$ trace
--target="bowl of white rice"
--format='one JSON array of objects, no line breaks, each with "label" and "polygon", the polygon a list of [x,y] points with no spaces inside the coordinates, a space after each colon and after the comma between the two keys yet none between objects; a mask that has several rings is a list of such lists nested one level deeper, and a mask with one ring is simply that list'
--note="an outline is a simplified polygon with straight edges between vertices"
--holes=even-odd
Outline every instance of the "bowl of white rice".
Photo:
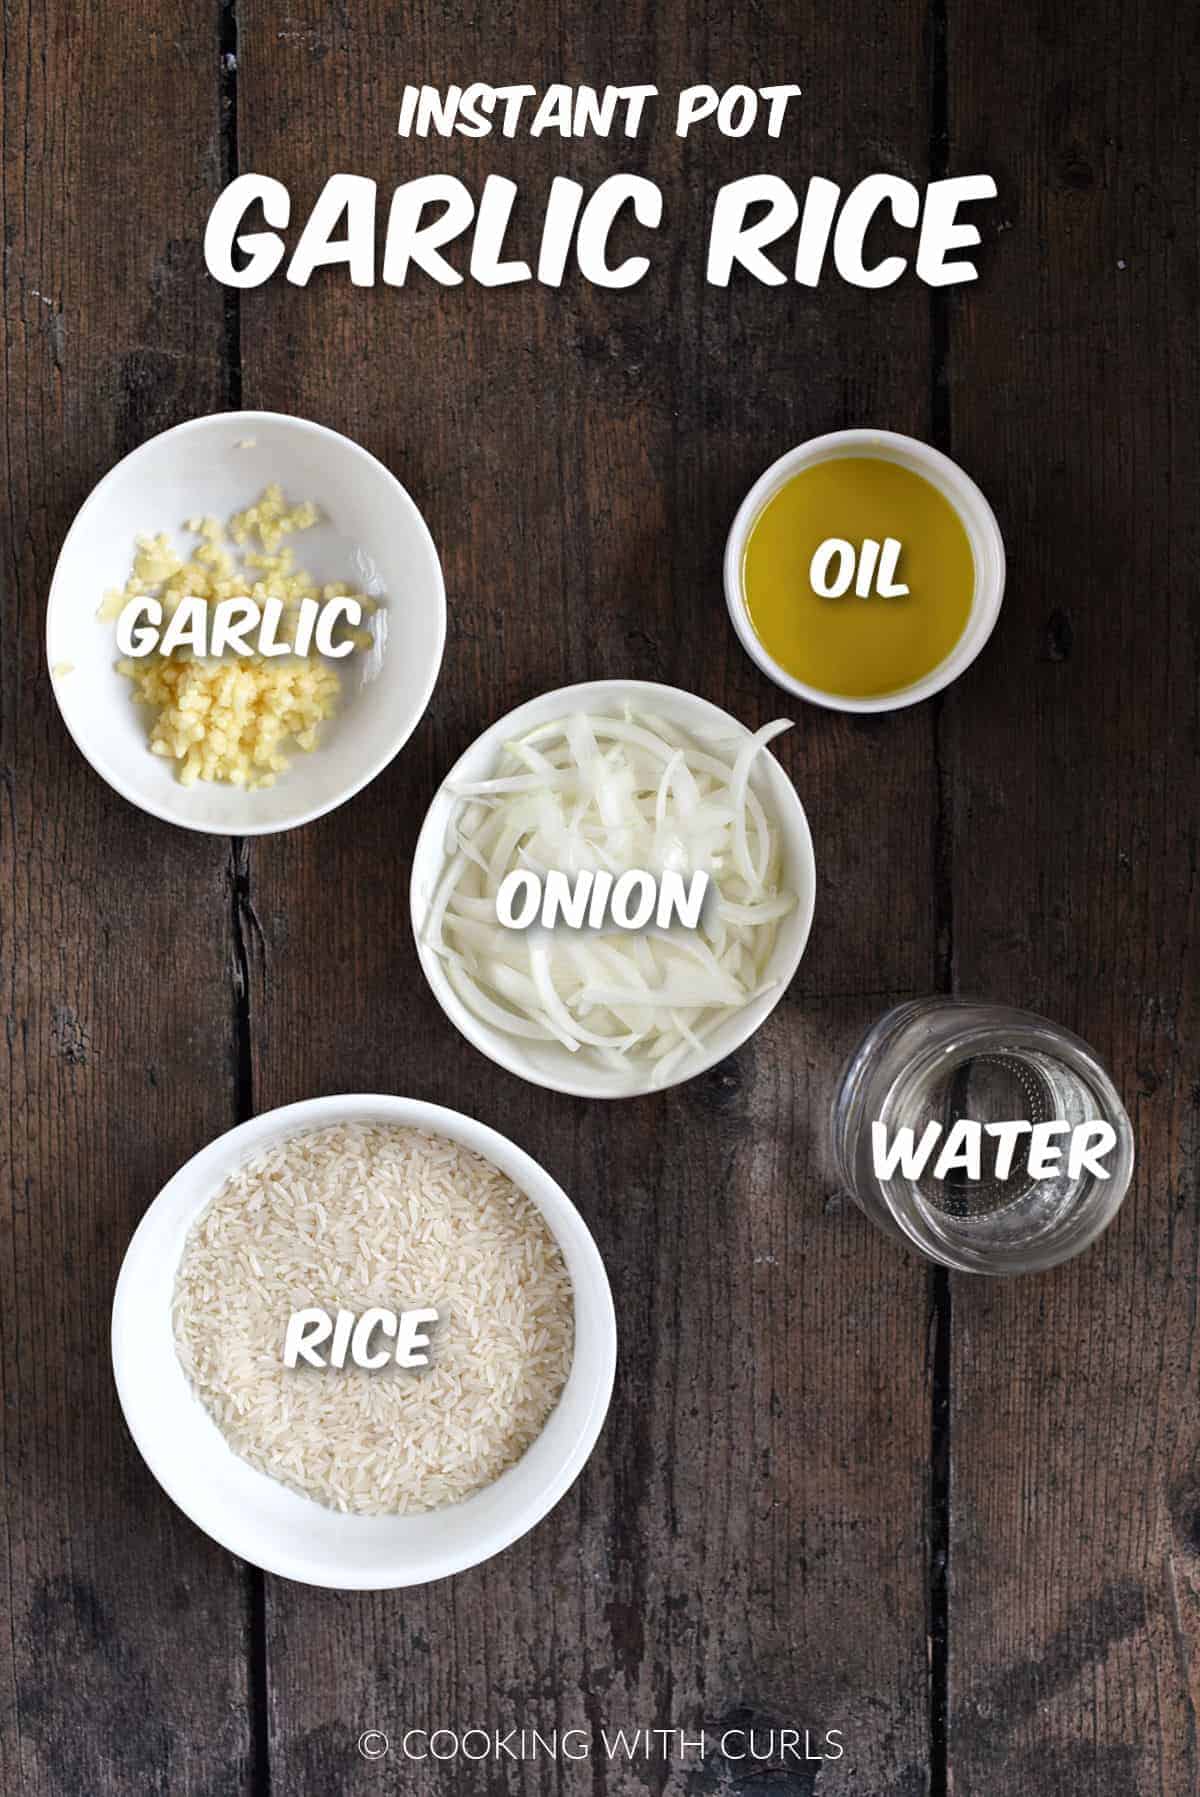
[{"label": "bowl of white rice", "polygon": [[[118,1397],[135,1443],[163,1489],[202,1530],[243,1559],[287,1578],[335,1589],[384,1589],[429,1582],[487,1560],[532,1528],[564,1494],[584,1465],[604,1423],[615,1373],[616,1333],[611,1291],[598,1249],[576,1208],[542,1167],[498,1132],[457,1112],[396,1096],[325,1097],[270,1112],[222,1135],[183,1166],[150,1206],[128,1248],[113,1300],[112,1349]],[[315,1305],[331,1315],[436,1308],[426,1365],[283,1365],[288,1316]]]}]

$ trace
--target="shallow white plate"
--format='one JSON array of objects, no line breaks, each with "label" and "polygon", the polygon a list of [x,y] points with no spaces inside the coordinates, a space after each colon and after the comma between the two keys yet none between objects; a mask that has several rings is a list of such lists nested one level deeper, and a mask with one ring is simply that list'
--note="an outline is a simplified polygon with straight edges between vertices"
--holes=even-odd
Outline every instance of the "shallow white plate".
[{"label": "shallow white plate", "polygon": [[[282,830],[313,820],[345,801],[382,770],[405,743],[428,705],[440,666],[445,638],[445,593],[437,551],[417,506],[387,468],[364,449],[332,430],[288,415],[245,411],[202,416],[141,444],[100,481],[80,510],[63,544],[49,594],[46,642],[53,689],[68,730],[91,765],[120,794],[152,815],[201,832],[248,836]],[[322,726],[316,751],[295,751],[290,768],[269,788],[251,792],[208,781],[182,787],[170,761],[149,753],[145,716],[133,702],[130,682],[116,671],[115,623],[96,618],[106,590],[126,583],[139,534],[166,531],[181,552],[195,542],[182,528],[186,519],[211,513],[222,521],[252,502],[274,480],[292,502],[312,498],[322,510],[323,522],[286,540],[298,562],[321,582],[346,580],[387,602],[371,620],[374,647],[336,662],[343,690],[337,716]]]},{"label": "shallow white plate", "polygon": [[796,908],[781,921],[765,976],[774,982],[770,990],[729,1016],[663,1087],[651,1086],[652,1064],[647,1063],[638,1083],[555,1042],[545,1043],[512,1036],[477,1018],[451,987],[442,960],[424,941],[427,918],[445,862],[446,831],[456,805],[455,786],[491,776],[505,743],[538,725],[580,710],[617,715],[627,703],[642,714],[655,713],[699,735],[735,739],[747,735],[747,728],[711,702],[681,689],[645,681],[607,679],[549,691],[499,719],[470,746],[449,773],[430,806],[415,848],[410,891],[410,909],[420,964],[440,1005],[465,1038],[499,1065],[533,1083],[575,1096],[609,1098],[640,1096],[695,1077],[740,1047],[773,1011],[799,965],[809,936],[815,900],[815,862],[808,822],[793,783],[768,748],[757,754],[750,783],[780,830],[786,882],[797,896]]},{"label": "shallow white plate", "polygon": [[[268,1571],[309,1584],[340,1589],[386,1589],[428,1582],[468,1568],[503,1550],[534,1526],[566,1492],[592,1451],[607,1412],[615,1370],[616,1326],[608,1278],[594,1240],[568,1196],[533,1159],[493,1129],[452,1110],[392,1095],[349,1095],[315,1099],[274,1110],[225,1133],[185,1164],[149,1207],[128,1248],[115,1290],[111,1349],[118,1396],[133,1439],[160,1485],[193,1522],[231,1552]],[[176,1355],[170,1314],[176,1273],[189,1227],[234,1168],[262,1148],[295,1132],[350,1121],[418,1128],[456,1140],[500,1167],[541,1210],[562,1252],[574,1287],[574,1360],[563,1392],[542,1433],[520,1460],[494,1483],[460,1504],[415,1516],[369,1517],[339,1514],[293,1492],[237,1456],[194,1394]]]}]

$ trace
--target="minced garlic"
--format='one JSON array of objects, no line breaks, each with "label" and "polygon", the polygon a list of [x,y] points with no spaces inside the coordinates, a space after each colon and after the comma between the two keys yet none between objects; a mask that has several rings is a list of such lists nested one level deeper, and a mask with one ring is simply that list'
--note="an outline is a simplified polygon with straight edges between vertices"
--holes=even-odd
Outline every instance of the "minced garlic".
[{"label": "minced garlic", "polygon": [[134,682],[138,700],[158,711],[150,727],[151,752],[175,759],[182,784],[212,779],[250,788],[268,786],[290,764],[282,748],[290,737],[301,751],[315,748],[319,724],[334,714],[339,693],[338,673],[317,658],[288,657],[269,660],[256,656],[227,661],[168,657],[156,653],[141,661],[120,661],[117,668]]},{"label": "minced garlic", "polygon": [[[155,711],[148,733],[151,752],[175,760],[182,784],[211,779],[251,788],[268,787],[289,764],[285,748],[315,749],[320,724],[334,715],[341,687],[336,669],[315,656],[198,658],[182,648],[167,656],[156,650],[144,658],[118,661],[117,669],[132,681],[135,699]],[[279,599],[287,612],[306,599],[354,598],[367,616],[378,603],[342,584],[317,585],[308,572],[295,566],[292,549],[281,546],[285,536],[315,525],[320,513],[311,500],[289,506],[278,484],[271,484],[256,502],[230,519],[229,535],[243,553],[235,558],[216,517],[189,518],[186,528],[200,540],[188,561],[180,557],[165,534],[139,536],[130,577],[123,588],[106,593],[98,615],[113,620],[133,598],[152,597],[162,603],[164,626],[184,599],[195,598],[213,604],[227,598]],[[348,629],[341,640],[360,648],[371,646],[370,632]]]}]

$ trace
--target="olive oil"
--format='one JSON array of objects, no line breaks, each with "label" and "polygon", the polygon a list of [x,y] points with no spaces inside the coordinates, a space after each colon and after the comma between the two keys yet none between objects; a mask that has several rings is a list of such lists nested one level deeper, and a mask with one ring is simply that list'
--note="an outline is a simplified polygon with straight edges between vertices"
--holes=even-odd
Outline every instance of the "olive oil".
[{"label": "olive oil", "polygon": [[[829,695],[863,699],[897,692],[928,675],[946,659],[966,628],[974,594],[975,564],[969,537],[957,510],[938,488],[910,468],[878,455],[830,457],[792,475],[767,501],[750,529],[743,557],[743,591],[752,628],[769,655],[794,678]],[[813,585],[813,558],[834,537],[855,548],[893,538],[901,545],[893,584],[909,589],[901,596],[857,595],[854,581],[840,597],[824,597]]]}]

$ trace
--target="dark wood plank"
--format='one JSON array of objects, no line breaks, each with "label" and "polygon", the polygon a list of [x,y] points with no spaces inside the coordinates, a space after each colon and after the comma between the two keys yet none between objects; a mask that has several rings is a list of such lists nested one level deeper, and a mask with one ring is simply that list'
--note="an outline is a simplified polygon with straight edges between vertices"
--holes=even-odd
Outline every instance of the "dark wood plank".
[{"label": "dark wood plank", "polygon": [[0,961],[3,965],[5,1133],[1,1148],[0,1307],[5,1540],[0,1601],[0,1788],[33,1796],[113,1791],[234,1793],[249,1789],[245,1572],[165,1501],[126,1436],[112,1385],[108,1341],[112,1285],[131,1230],[165,1177],[233,1117],[233,1015],[226,844],[174,831],[135,812],[91,774],[60,725],[43,660],[44,602],[56,552],[74,510],[108,465],[158,428],[223,402],[221,297],[204,282],[197,233],[206,184],[218,185],[216,54],[212,21],[150,2],[129,14],[110,6],[72,19],[35,4],[8,9],[4,89],[4,286],[6,409],[1,494],[5,641],[0,680]]},{"label": "dark wood plank", "polygon": [[995,642],[947,704],[947,760],[953,797],[955,975],[961,988],[1040,1008],[1086,1035],[1111,1067],[1132,1114],[1140,1156],[1135,1188],[1115,1228],[1085,1259],[1048,1277],[1001,1285],[955,1281],[950,1755],[956,1789],[1008,1797],[1036,1788],[1045,1797],[1187,1797],[1198,1788],[1197,1702],[1200,1697],[1200,1445],[1196,1413],[1199,1184],[1197,1177],[1197,624],[1195,578],[1200,539],[1191,481],[1200,399],[1195,215],[1196,123],[1184,76],[1196,55],[1195,21],[1169,7],[1072,9],[1052,4],[1008,14],[1000,33],[982,10],[954,8],[949,39],[954,163],[997,175],[1003,233],[977,288],[953,306],[950,367],[954,449],[998,503],[1012,558],[1008,597]]},{"label": "dark wood plank", "polygon": [[[395,1596],[329,1598],[272,1580],[267,1587],[272,1769],[281,1790],[333,1788],[350,1773],[359,1728],[449,1723],[700,1725],[743,1710],[779,1723],[844,1728],[848,1749],[837,1787],[849,1793],[924,1792],[927,1780],[926,1505],[926,1277],[836,1198],[822,1153],[823,1121],[841,1057],[874,1012],[934,982],[932,723],[928,711],[865,726],[806,710],[783,752],[812,815],[821,879],[813,946],[786,1005],[750,1048],[711,1076],[657,1101],[590,1107],[521,1085],[462,1044],[425,992],[410,944],[406,886],[415,833],[440,775],[479,729],[514,702],[567,680],[629,672],[696,688],[757,725],[785,707],[736,646],[720,595],[722,537],[742,492],[770,458],[815,431],[863,421],[928,430],[928,295],[910,286],[885,295],[702,285],[705,210],[721,181],[765,165],[793,177],[926,167],[923,83],[897,83],[895,69],[922,69],[922,8],[860,3],[839,11],[769,6],[745,21],[678,4],[624,14],[619,31],[599,8],[474,14],[367,6],[298,27],[284,8],[253,0],[240,8],[239,129],[242,164],[285,179],[300,218],[330,171],[356,170],[390,184],[430,168],[517,178],[527,234],[552,174],[567,168],[588,186],[621,167],[661,181],[669,216],[653,273],[628,294],[565,288],[352,290],[340,274],[248,294],[241,309],[245,403],[294,409],[350,432],[393,466],[425,510],[443,555],[450,601],[448,659],[428,717],[399,761],[349,807],[298,834],[254,844],[248,877],[262,933],[252,985],[255,1097],[259,1108],[321,1091],[381,1088],[429,1097],[483,1116],[540,1157],[582,1205],[608,1261],[619,1306],[623,1353],[611,1419],[595,1460],[552,1517],[503,1559],[451,1583]],[[517,31],[523,77],[588,79],[617,66],[659,83],[797,77],[811,89],[783,143],[676,142],[667,114],[642,143],[399,142],[392,136],[400,83],[508,68]],[[559,1773],[544,1762],[514,1773],[511,1789],[548,1789]],[[421,1775],[431,1789],[473,1789],[462,1765]],[[643,1773],[612,1767],[609,1790],[642,1789]]]}]

